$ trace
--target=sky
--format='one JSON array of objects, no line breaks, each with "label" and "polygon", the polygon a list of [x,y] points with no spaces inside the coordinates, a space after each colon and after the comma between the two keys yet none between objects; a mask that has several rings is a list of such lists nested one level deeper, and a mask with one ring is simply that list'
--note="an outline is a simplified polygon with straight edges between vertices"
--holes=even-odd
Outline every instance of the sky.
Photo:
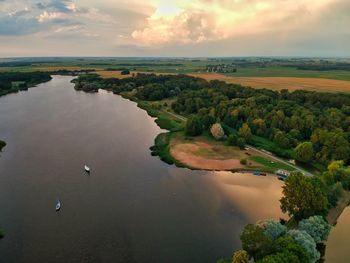
[{"label": "sky", "polygon": [[350,57],[350,0],[138,0],[0,0],[0,57],[35,56],[115,56],[152,57],[157,56],[176,57],[254,56],[343,56]]}]

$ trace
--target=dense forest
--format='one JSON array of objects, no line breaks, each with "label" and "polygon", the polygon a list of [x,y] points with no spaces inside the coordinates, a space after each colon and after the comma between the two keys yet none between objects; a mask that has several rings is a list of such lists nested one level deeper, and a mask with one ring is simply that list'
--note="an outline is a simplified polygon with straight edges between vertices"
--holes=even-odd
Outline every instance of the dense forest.
[{"label": "dense forest", "polygon": [[255,89],[234,84],[230,84],[220,81],[207,81],[202,79],[183,75],[169,75],[159,76],[152,74],[138,74],[133,77],[122,79],[102,79],[96,75],[90,75],[82,76],[75,80],[76,88],[88,91],[96,91],[100,88],[109,89],[118,94],[131,91],[138,100],[153,101],[172,98],[173,102],[171,106],[175,113],[188,117],[188,124],[186,129],[190,135],[198,135],[209,128],[213,123],[220,122],[223,126],[231,144],[246,143],[261,147],[278,155],[287,158],[292,158],[304,163],[312,163],[316,166],[325,167],[333,160],[343,160],[345,164],[349,164],[350,154],[350,94],[341,94],[314,92],[299,90],[291,92],[287,90],[275,91],[264,89]]},{"label": "dense forest", "polygon": [[27,72],[23,73],[19,72],[2,72],[4,73],[0,73],[0,96],[10,93],[16,92],[20,90],[25,90],[40,83],[48,81],[52,78],[51,77],[49,73],[39,72]]}]

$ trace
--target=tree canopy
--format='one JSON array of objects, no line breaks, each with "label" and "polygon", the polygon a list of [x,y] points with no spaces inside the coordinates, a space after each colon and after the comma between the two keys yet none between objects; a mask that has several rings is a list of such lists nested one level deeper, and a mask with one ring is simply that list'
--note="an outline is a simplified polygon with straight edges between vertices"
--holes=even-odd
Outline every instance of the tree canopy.
[{"label": "tree canopy", "polygon": [[298,218],[305,218],[317,214],[324,214],[327,208],[328,202],[327,195],[326,191],[322,182],[319,178],[313,177],[314,178],[307,177],[300,173],[296,172],[288,176],[283,187],[283,196],[280,201],[281,203],[281,208],[283,212],[287,212],[291,216]]}]

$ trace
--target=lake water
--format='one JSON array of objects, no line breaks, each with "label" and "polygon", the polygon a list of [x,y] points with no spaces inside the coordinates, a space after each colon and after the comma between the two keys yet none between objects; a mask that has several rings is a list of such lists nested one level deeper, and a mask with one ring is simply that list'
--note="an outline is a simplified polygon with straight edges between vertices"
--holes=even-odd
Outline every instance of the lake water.
[{"label": "lake water", "polygon": [[[267,217],[280,218],[279,201],[281,194],[281,183],[276,178],[218,172],[193,171],[169,166],[150,154],[149,148],[160,130],[150,117],[134,103],[104,91],[94,94],[74,91],[71,77],[54,76],[53,80],[21,93],[0,97],[0,138],[8,143],[0,157],[0,224],[7,234],[0,242],[0,262],[10,263],[101,262],[197,263],[214,262],[221,256],[230,256],[234,250],[240,248],[239,235],[245,225]],[[62,207],[61,212],[55,212],[56,198],[61,199]],[[92,169],[91,175],[86,175],[83,169],[85,163]]]},{"label": "lake water", "polygon": [[326,263],[348,263],[350,258],[350,252],[349,248],[350,238],[350,228],[349,224],[350,220],[350,207],[347,207],[338,219],[337,225],[332,230],[328,239],[326,249]]}]

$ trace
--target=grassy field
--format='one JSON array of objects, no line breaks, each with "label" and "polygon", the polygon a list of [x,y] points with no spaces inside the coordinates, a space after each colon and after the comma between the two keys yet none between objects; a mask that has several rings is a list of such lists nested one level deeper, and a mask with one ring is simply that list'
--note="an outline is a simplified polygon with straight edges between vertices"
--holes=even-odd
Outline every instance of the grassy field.
[{"label": "grassy field", "polygon": [[233,77],[287,77],[310,78],[320,78],[327,79],[346,80],[350,80],[350,76],[349,71],[336,70],[328,71],[302,70],[291,67],[243,67],[238,69],[236,73],[230,73],[225,75]]},{"label": "grassy field", "polygon": [[282,163],[274,161],[269,160],[264,157],[260,156],[252,156],[248,159],[251,160],[264,166],[267,167],[274,169],[281,169],[291,171],[295,171],[295,168],[292,167]]}]

